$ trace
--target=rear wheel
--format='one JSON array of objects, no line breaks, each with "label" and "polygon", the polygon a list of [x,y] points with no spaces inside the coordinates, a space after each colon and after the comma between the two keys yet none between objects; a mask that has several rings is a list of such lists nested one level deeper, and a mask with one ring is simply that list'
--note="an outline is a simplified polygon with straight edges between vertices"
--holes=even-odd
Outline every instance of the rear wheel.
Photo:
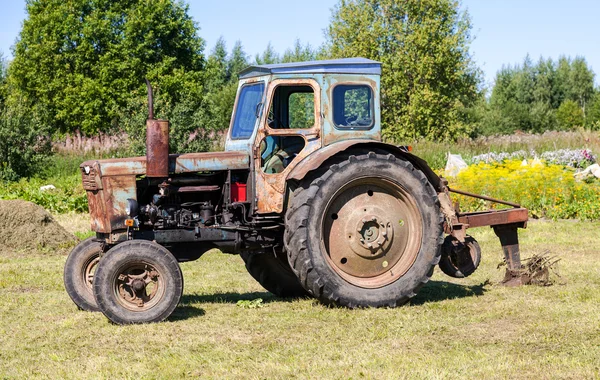
[{"label": "rear wheel", "polygon": [[242,252],[241,256],[250,275],[267,290],[279,297],[302,297],[307,295],[307,293],[290,267],[286,256],[280,252],[275,253],[271,252],[253,252]]},{"label": "rear wheel", "polygon": [[395,306],[407,302],[432,275],[434,266],[438,263],[443,233],[442,226],[443,222],[436,193],[423,174],[407,162],[390,155],[371,154],[351,155],[338,164],[332,165],[322,174],[313,178],[305,179],[294,193],[286,218],[285,242],[291,266],[305,288],[323,302],[351,307],[378,306]]},{"label": "rear wheel", "polygon": [[177,261],[173,255],[165,248],[155,243],[147,241],[132,240],[120,244],[107,251],[98,267],[94,281],[94,295],[100,309],[108,319],[117,324],[125,324],[159,322],[165,319],[173,312],[180,300],[183,289],[183,277]]},{"label": "rear wheel", "polygon": [[103,246],[101,242],[95,241],[95,238],[90,237],[77,245],[70,253],[65,263],[64,272],[64,283],[67,293],[79,309],[87,311],[100,311],[94,298],[92,285],[96,268],[103,250]]}]

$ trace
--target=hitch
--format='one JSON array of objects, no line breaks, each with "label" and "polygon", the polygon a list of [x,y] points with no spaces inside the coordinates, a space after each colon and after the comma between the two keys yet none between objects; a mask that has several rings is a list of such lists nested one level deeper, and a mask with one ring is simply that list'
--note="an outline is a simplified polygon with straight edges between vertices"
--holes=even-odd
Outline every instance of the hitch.
[{"label": "hitch", "polygon": [[[470,228],[489,226],[493,228],[500,241],[507,266],[506,272],[502,284],[509,286],[518,286],[523,284],[518,234],[518,228],[526,228],[528,217],[528,210],[518,204],[485,196],[449,188],[445,179],[443,181],[444,187],[439,196],[442,211],[446,217],[445,226],[445,232],[460,243],[464,243],[467,237],[466,230]],[[461,212],[458,202],[453,205],[449,196],[450,192],[470,197],[481,199],[495,203],[511,206],[512,208],[499,210],[491,209],[483,211],[469,212]]]}]

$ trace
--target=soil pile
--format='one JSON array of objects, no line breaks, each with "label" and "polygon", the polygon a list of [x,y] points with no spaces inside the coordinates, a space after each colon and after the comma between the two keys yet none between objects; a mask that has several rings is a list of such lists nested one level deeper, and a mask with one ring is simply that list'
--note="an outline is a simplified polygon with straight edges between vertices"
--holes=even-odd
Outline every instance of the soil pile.
[{"label": "soil pile", "polygon": [[69,233],[59,224],[54,219],[45,209],[40,206],[33,203],[20,200],[0,200],[0,247],[18,249],[33,249],[41,247],[57,248],[63,246],[71,244],[77,240],[75,236]]}]

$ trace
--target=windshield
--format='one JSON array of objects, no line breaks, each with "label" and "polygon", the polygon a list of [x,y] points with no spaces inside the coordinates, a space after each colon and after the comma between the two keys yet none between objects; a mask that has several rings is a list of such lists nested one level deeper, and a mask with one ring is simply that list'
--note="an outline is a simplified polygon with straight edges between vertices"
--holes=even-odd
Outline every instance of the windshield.
[{"label": "windshield", "polygon": [[243,86],[240,93],[237,106],[235,112],[235,119],[232,127],[231,136],[232,139],[246,139],[252,136],[256,122],[256,120],[260,115],[260,106],[262,106],[262,100],[265,84],[262,82],[249,85]]}]

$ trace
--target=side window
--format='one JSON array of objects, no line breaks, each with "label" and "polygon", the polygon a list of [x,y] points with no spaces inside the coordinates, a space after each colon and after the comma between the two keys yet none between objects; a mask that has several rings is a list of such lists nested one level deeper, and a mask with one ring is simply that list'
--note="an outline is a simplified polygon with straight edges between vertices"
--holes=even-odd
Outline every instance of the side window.
[{"label": "side window", "polygon": [[246,139],[252,136],[257,119],[260,115],[262,103],[261,104],[264,91],[264,82],[248,85],[241,88],[237,105],[235,112],[235,117],[231,133],[231,139]]},{"label": "side window", "polygon": [[295,92],[290,94],[289,99],[289,110],[288,127],[292,129],[304,129],[313,127],[315,123],[314,111],[315,107],[314,102],[314,95],[312,92],[308,93],[304,92]]},{"label": "side window", "polygon": [[284,86],[276,87],[269,111],[268,120],[269,127],[275,129],[303,129],[312,128],[315,124],[315,101],[314,90],[309,85],[291,86]]},{"label": "side window", "polygon": [[370,128],[373,124],[373,110],[372,106],[373,100],[373,96],[371,88],[366,85],[336,85],[333,91],[333,116],[335,125],[339,128]]}]

